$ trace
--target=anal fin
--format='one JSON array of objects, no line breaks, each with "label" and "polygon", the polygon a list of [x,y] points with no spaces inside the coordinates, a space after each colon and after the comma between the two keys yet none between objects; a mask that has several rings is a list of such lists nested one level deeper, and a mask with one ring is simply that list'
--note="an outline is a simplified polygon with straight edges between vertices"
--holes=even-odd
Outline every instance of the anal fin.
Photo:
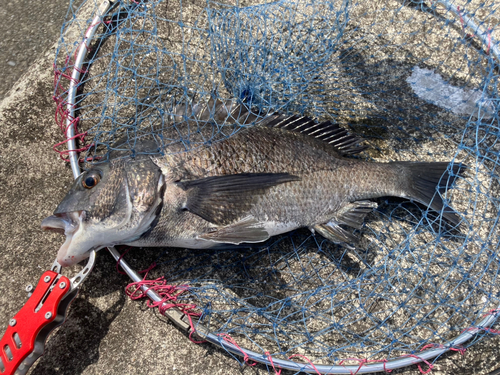
[{"label": "anal fin", "polygon": [[347,225],[357,229],[361,229],[362,225],[367,214],[371,212],[378,206],[376,202],[368,201],[355,201],[344,206],[338,213],[335,218],[338,223]]},{"label": "anal fin", "polygon": [[342,244],[350,249],[354,249],[354,247],[347,245],[356,241],[358,239],[354,235],[341,227],[335,223],[330,222],[326,224],[318,224],[313,226],[313,229],[321,235],[330,241],[336,244]]},{"label": "anal fin", "polygon": [[262,242],[266,240],[270,237],[269,233],[262,227],[262,224],[252,217],[248,216],[234,224],[218,228],[213,232],[207,233],[200,236],[198,238],[213,241],[219,243],[233,244],[238,245],[242,243],[253,243]]}]

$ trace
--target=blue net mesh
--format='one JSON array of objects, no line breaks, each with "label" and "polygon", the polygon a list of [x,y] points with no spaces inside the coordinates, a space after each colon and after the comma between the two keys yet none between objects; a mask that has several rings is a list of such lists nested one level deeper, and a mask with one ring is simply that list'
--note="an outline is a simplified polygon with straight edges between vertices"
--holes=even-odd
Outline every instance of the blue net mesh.
[{"label": "blue net mesh", "polygon": [[[495,35],[498,7],[494,2],[396,1],[354,1],[284,0],[265,4],[243,1],[235,4],[193,0],[189,1],[117,1],[90,42],[76,96],[77,131],[85,167],[105,159],[111,151],[119,149],[123,156],[180,152],[226,138],[273,112],[307,115],[318,119],[334,121],[365,140],[370,147],[359,156],[364,159],[381,162],[400,160],[462,162],[470,166],[464,177],[458,177],[454,187],[441,195],[462,216],[463,230],[444,234],[440,216],[413,202],[390,198],[378,200],[379,205],[356,234],[361,238],[356,250],[349,250],[303,230],[272,239],[261,245],[220,250],[167,249],[157,260],[169,282],[189,285],[189,292],[181,297],[197,305],[202,313],[200,323],[216,333],[229,333],[242,347],[283,358],[298,353],[317,363],[331,364],[341,359],[359,357],[380,360],[416,353],[428,344],[445,345],[470,327],[478,327],[482,319],[500,306],[499,251],[500,168],[498,59]],[[75,53],[100,3],[88,0],[78,9],[72,1],[56,56],[56,95],[62,120]],[[250,123],[234,119],[229,112],[242,104],[251,109],[257,120]],[[157,146],[147,149],[136,147],[140,140],[153,135]]]}]

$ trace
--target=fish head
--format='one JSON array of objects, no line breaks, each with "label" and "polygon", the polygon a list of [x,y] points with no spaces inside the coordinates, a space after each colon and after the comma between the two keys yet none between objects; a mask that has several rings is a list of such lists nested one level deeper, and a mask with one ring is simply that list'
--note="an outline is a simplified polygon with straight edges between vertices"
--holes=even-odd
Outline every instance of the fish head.
[{"label": "fish head", "polygon": [[66,234],[66,240],[58,252],[57,261],[63,266],[69,266],[77,263],[87,258],[92,250],[98,250],[104,247],[131,242],[138,239],[151,229],[157,221],[161,210],[164,185],[164,179],[161,170],[149,159],[121,159],[95,165],[80,175],[74,182],[70,190],[56,209],[53,215],[44,219],[41,225],[42,229],[60,232]]}]

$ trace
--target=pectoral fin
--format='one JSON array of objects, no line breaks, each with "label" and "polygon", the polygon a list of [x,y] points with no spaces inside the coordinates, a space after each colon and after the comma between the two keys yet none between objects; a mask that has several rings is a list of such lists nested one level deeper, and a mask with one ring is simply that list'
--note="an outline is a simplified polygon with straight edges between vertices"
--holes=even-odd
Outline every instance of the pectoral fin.
[{"label": "pectoral fin", "polygon": [[197,180],[180,182],[178,183],[187,193],[187,200],[184,208],[210,222],[220,225],[228,224],[246,215],[251,208],[255,203],[258,197],[271,187],[287,182],[299,180],[301,178],[285,173],[247,173],[241,174],[210,177]]},{"label": "pectoral fin", "polygon": [[268,232],[263,228],[261,224],[253,218],[249,216],[234,224],[219,228],[215,231],[199,236],[199,238],[216,242],[233,244],[237,245],[243,243],[251,243],[262,242],[266,240],[270,237]]}]

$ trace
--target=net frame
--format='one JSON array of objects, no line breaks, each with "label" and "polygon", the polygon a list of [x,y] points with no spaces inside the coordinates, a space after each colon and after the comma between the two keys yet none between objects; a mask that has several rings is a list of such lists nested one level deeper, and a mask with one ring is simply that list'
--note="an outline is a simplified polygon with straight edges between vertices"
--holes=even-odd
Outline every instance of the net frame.
[{"label": "net frame", "polygon": [[[441,356],[445,353],[453,350],[494,324],[499,317],[497,313],[492,313],[483,318],[478,325],[465,331],[455,338],[443,344],[439,347],[425,350],[416,355],[412,354],[382,361],[363,361],[358,365],[316,365],[312,363],[303,363],[271,357],[241,347],[211,333],[201,324],[196,324],[196,332],[199,337],[237,356],[243,356],[253,361],[261,363],[272,368],[278,367],[284,369],[309,373],[334,374],[360,374],[378,372],[388,372],[392,370],[422,363],[429,364],[428,360]],[[103,23],[103,19],[109,11],[119,4],[121,0],[104,0],[99,7],[77,50],[77,54],[69,85],[66,107],[68,113],[65,133],[67,144],[69,160],[75,180],[81,173],[79,162],[79,152],[76,145],[75,124],[75,101],[79,79],[82,74],[86,56],[89,51],[89,46],[99,26]],[[478,36],[481,42],[496,59],[497,63],[500,63],[500,52],[498,45],[489,32],[485,31],[473,19],[446,0],[435,0],[440,4],[460,18],[464,26],[470,29],[474,34]],[[142,278],[122,257],[113,246],[107,249],[134,282],[140,282]],[[189,332],[190,326],[182,318],[182,313],[178,310],[172,309],[163,314],[182,329]],[[151,300],[158,303],[162,303],[162,298],[154,291],[145,286],[141,287]],[[500,303],[495,311],[500,311]]]}]

